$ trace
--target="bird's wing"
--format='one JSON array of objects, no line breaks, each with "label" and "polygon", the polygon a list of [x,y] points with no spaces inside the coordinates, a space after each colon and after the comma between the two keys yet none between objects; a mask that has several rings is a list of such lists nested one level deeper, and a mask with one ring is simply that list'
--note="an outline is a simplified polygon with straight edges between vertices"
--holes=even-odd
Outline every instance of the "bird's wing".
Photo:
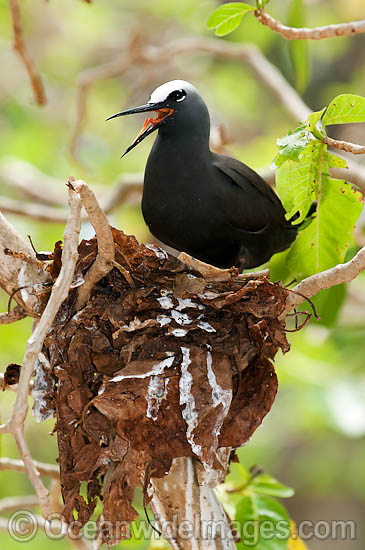
[{"label": "bird's wing", "polygon": [[222,207],[225,211],[230,224],[241,232],[250,233],[264,233],[270,228],[272,229],[284,226],[288,223],[285,218],[285,211],[278,196],[264,180],[253,170],[238,160],[224,155],[220,155],[213,153],[213,166],[219,170],[224,179],[229,185],[221,189],[221,201]]},{"label": "bird's wing", "polygon": [[263,195],[279,208],[284,211],[280,200],[269,184],[258,174],[256,172],[240,161],[234,158],[224,155],[214,154],[213,166],[214,165],[233,180],[237,185],[241,187],[243,191],[247,191],[247,186],[248,184],[253,186]]}]

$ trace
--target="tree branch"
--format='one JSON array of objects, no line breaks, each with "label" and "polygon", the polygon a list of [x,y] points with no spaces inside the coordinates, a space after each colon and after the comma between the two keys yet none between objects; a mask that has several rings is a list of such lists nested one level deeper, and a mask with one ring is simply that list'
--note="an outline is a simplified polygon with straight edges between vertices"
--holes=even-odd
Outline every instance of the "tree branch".
[{"label": "tree branch", "polygon": [[[39,317],[41,306],[38,298],[32,293],[32,289],[36,284],[43,283],[50,281],[50,276],[47,272],[43,271],[43,265],[35,259],[35,255],[29,244],[25,242],[16,230],[6,219],[0,212],[0,287],[11,296],[19,287],[25,287],[14,295],[14,298],[20,306],[27,314],[35,317]],[[27,262],[19,258],[14,258],[6,254],[7,248],[21,253],[27,258]]]},{"label": "tree branch", "polygon": [[26,317],[28,315],[27,314],[23,309],[18,306],[16,306],[13,310],[8,313],[0,313],[0,325],[5,324],[10,324]]},{"label": "tree branch", "polygon": [[0,513],[3,514],[9,513],[14,511],[28,509],[28,507],[34,507],[39,505],[39,501],[36,495],[25,495],[27,496],[14,497],[10,497],[4,498],[0,500]]},{"label": "tree branch", "polygon": [[9,0],[9,4],[12,21],[14,36],[14,49],[20,57],[28,74],[33,91],[36,102],[40,105],[44,105],[47,102],[43,83],[39,74],[37,71],[33,62],[27,51],[23,36],[23,32],[19,5],[17,0]]},{"label": "tree branch", "polygon": [[296,92],[273,64],[269,62],[259,49],[251,45],[242,45],[209,38],[190,38],[176,40],[158,47],[154,46],[144,46],[134,37],[131,42],[134,47],[128,46],[122,56],[111,63],[90,69],[81,74],[79,81],[77,109],[77,120],[71,142],[70,151],[72,156],[76,159],[76,145],[85,121],[87,95],[94,82],[126,74],[129,68],[140,65],[144,67],[153,66],[157,63],[166,63],[173,62],[177,56],[189,53],[199,52],[209,54],[217,58],[230,59],[248,65],[258,80],[266,86],[293,117],[296,121],[301,120],[305,121],[311,111]]},{"label": "tree branch", "polygon": [[13,158],[8,160],[3,161],[0,167],[0,177],[2,184],[8,186],[11,190],[15,190],[20,192],[22,196],[42,204],[53,206],[64,205],[67,199],[67,191],[63,180],[55,178],[41,171],[29,162],[22,160]]},{"label": "tree branch", "polygon": [[287,26],[281,23],[268,14],[262,9],[254,11],[254,14],[261,23],[274,31],[279,33],[285,38],[289,40],[309,40],[317,40],[339,36],[350,36],[365,32],[365,20],[317,27],[313,28],[296,28]]},{"label": "tree branch", "polygon": [[84,284],[79,287],[76,303],[76,309],[79,310],[85,305],[89,298],[93,286],[113,268],[115,253],[114,241],[108,219],[98,203],[93,192],[82,180],[77,181],[73,181],[72,185],[74,189],[79,195],[83,205],[88,215],[90,222],[93,226],[95,231],[98,245],[98,250],[96,259],[84,277]]},{"label": "tree branch", "polygon": [[80,218],[81,202],[75,191],[69,190],[69,197],[70,213],[64,234],[64,246],[62,254],[62,265],[60,273],[54,285],[46,307],[34,331],[28,340],[22,368],[20,374],[16,398],[10,420],[4,425],[0,426],[0,433],[12,433],[15,439],[29,478],[38,496],[43,515],[47,516],[50,512],[49,494],[39,477],[39,473],[31,457],[24,435],[24,424],[28,409],[28,396],[30,379],[33,373],[35,362],[42,348],[44,339],[62,303],[68,294],[78,256],[77,250],[80,227]]},{"label": "tree branch", "polygon": [[[0,458],[0,471],[5,470],[9,470],[26,473],[26,468],[22,460],[15,459],[9,458]],[[44,463],[34,460],[34,464],[40,474],[53,479],[59,480],[59,467],[55,465]]]},{"label": "tree branch", "polygon": [[[351,260],[346,263],[338,265],[332,268],[311,276],[303,280],[292,289],[295,292],[299,292],[305,296],[312,297],[320,291],[343,283],[347,283],[351,281],[359,275],[359,273],[365,269],[365,247],[363,247]],[[305,301],[304,297],[290,293],[287,302],[287,306],[283,316]]]},{"label": "tree branch", "polygon": [[[364,146],[345,141],[337,140],[334,139],[327,136],[323,138],[323,142],[332,147],[354,154],[365,154],[365,144]],[[363,167],[363,168],[365,172],[365,167]]]}]

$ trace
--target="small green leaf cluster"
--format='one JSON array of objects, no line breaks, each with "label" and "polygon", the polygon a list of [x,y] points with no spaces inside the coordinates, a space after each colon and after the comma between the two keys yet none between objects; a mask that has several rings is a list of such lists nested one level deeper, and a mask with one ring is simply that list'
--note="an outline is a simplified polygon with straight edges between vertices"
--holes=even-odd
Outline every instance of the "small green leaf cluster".
[{"label": "small green leaf cluster", "polygon": [[[245,3],[239,2],[231,2],[224,4],[215,10],[208,19],[207,26],[210,29],[216,29],[215,34],[218,36],[224,36],[230,33],[238,27],[242,20],[243,16],[250,12],[255,11],[256,7],[251,6]],[[261,3],[265,3],[263,0]]]},{"label": "small green leaf cluster", "polygon": [[[292,275],[299,280],[343,262],[356,221],[362,210],[362,195],[344,181],[332,178],[329,172],[330,168],[347,168],[346,160],[328,152],[324,139],[327,135],[326,126],[336,124],[359,122],[365,122],[365,98],[351,94],[344,94],[335,98],[328,107],[311,114],[306,122],[284,137],[278,140],[279,153],[274,161],[277,167],[276,180],[278,193],[287,212],[287,220],[297,215],[295,222],[301,232],[287,255],[287,264]],[[313,201],[318,201],[315,218],[305,220]]]},{"label": "small green leaf cluster", "polygon": [[225,482],[216,489],[225,510],[231,519],[233,526],[236,530],[241,542],[236,542],[237,550],[244,550],[255,548],[262,550],[287,550],[290,546],[291,521],[287,511],[274,497],[287,498],[295,494],[293,489],[281,483],[274,478],[254,468],[248,471],[239,463],[232,463],[230,467],[230,473],[227,477]]}]

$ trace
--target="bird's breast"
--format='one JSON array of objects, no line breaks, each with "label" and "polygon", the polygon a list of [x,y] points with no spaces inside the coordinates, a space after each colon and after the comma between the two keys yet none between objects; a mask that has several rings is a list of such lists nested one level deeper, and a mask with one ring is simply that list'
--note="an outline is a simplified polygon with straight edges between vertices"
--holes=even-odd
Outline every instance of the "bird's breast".
[{"label": "bird's breast", "polygon": [[166,244],[178,248],[182,241],[193,248],[197,240],[201,241],[210,237],[215,222],[214,216],[219,217],[219,208],[212,208],[211,203],[214,199],[214,191],[211,182],[210,168],[201,159],[188,155],[179,154],[178,150],[170,156],[152,150],[146,167],[142,203],[143,216],[153,235]]}]

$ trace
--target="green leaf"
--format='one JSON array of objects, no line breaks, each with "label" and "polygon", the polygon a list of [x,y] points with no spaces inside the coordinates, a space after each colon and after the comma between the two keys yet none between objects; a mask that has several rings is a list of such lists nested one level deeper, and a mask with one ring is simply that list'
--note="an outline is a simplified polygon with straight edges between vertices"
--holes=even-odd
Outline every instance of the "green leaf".
[{"label": "green leaf", "polygon": [[293,496],[295,490],[283,484],[271,476],[265,474],[261,474],[255,478],[252,482],[252,489],[257,493],[269,495],[283,498],[287,498]]},{"label": "green leaf", "polygon": [[258,9],[260,9],[264,8],[264,6],[271,0],[257,0],[256,3]]},{"label": "green leaf", "polygon": [[237,550],[246,550],[254,548],[258,550],[286,550],[288,545],[288,541],[290,534],[290,519],[288,514],[284,507],[275,500],[266,497],[256,496],[246,496],[238,503],[236,511],[235,519],[241,527],[240,532],[241,542],[237,543]]},{"label": "green leaf", "polygon": [[255,504],[255,497],[251,495],[247,495],[242,498],[238,501],[236,508],[235,519],[236,519],[242,522],[249,521],[256,521],[259,519],[258,512],[257,508]]},{"label": "green leaf", "polygon": [[294,130],[293,132],[289,132],[285,137],[277,139],[277,143],[279,147],[279,156],[296,161],[298,160],[299,156],[303,150],[307,146],[309,139],[309,133],[305,125],[302,125]]},{"label": "green leaf", "polygon": [[325,156],[327,162],[329,167],[332,168],[348,168],[348,165],[346,160],[331,153],[327,152]]},{"label": "green leaf", "polygon": [[296,224],[302,222],[305,218],[312,203],[315,198],[315,185],[314,181],[316,172],[320,146],[320,143],[316,141],[310,141],[308,145],[302,150],[298,161],[288,160],[277,169],[276,176],[277,191],[280,198],[287,213],[287,219],[289,219],[299,211],[299,217],[295,222]]},{"label": "green leaf", "polygon": [[216,36],[223,36],[230,33],[238,27],[241,22],[244,15],[250,11],[254,11],[256,8],[245,3],[237,2],[230,2],[221,6],[214,11],[209,18],[206,26],[211,29],[216,28]]},{"label": "green leaf", "polygon": [[223,484],[219,485],[216,489],[219,498],[228,514],[232,517],[234,516],[237,504],[242,498],[244,490],[249,484],[251,480],[251,476],[241,463],[232,462],[230,465],[230,471]]},{"label": "green leaf", "polygon": [[343,94],[336,97],[330,104],[323,118],[323,122],[324,126],[333,124],[356,123],[365,122],[365,97],[352,94]]},{"label": "green leaf", "polygon": [[[295,76],[295,88],[300,92],[304,92],[308,84],[310,73],[310,67],[309,48],[308,41],[304,40],[291,40],[289,43],[289,53]],[[306,23],[306,12],[303,0],[292,0],[288,14],[288,25],[292,27],[305,27]]]},{"label": "green leaf", "polygon": [[323,161],[323,171],[321,176],[317,176],[318,194],[317,216],[310,226],[301,232],[290,250],[287,258],[288,266],[293,276],[300,280],[313,274],[330,268],[339,263],[343,262],[356,221],[362,210],[362,195],[343,181],[330,178],[326,170],[326,162]]},{"label": "green leaf", "polygon": [[225,479],[225,483],[228,483],[237,487],[248,483],[250,479],[250,474],[246,468],[242,464],[238,462],[231,462],[229,472]]},{"label": "green leaf", "polygon": [[323,128],[318,129],[318,127],[317,126],[322,117],[322,116],[326,109],[326,107],[321,110],[316,112],[314,112],[310,115],[309,115],[307,123],[310,130],[314,135],[320,139],[322,138],[322,136]]},{"label": "green leaf", "polygon": [[255,496],[255,504],[258,510],[259,516],[263,516],[267,518],[271,518],[272,520],[277,521],[284,520],[290,522],[289,514],[288,513],[284,506],[274,499],[269,498],[265,496]]}]

